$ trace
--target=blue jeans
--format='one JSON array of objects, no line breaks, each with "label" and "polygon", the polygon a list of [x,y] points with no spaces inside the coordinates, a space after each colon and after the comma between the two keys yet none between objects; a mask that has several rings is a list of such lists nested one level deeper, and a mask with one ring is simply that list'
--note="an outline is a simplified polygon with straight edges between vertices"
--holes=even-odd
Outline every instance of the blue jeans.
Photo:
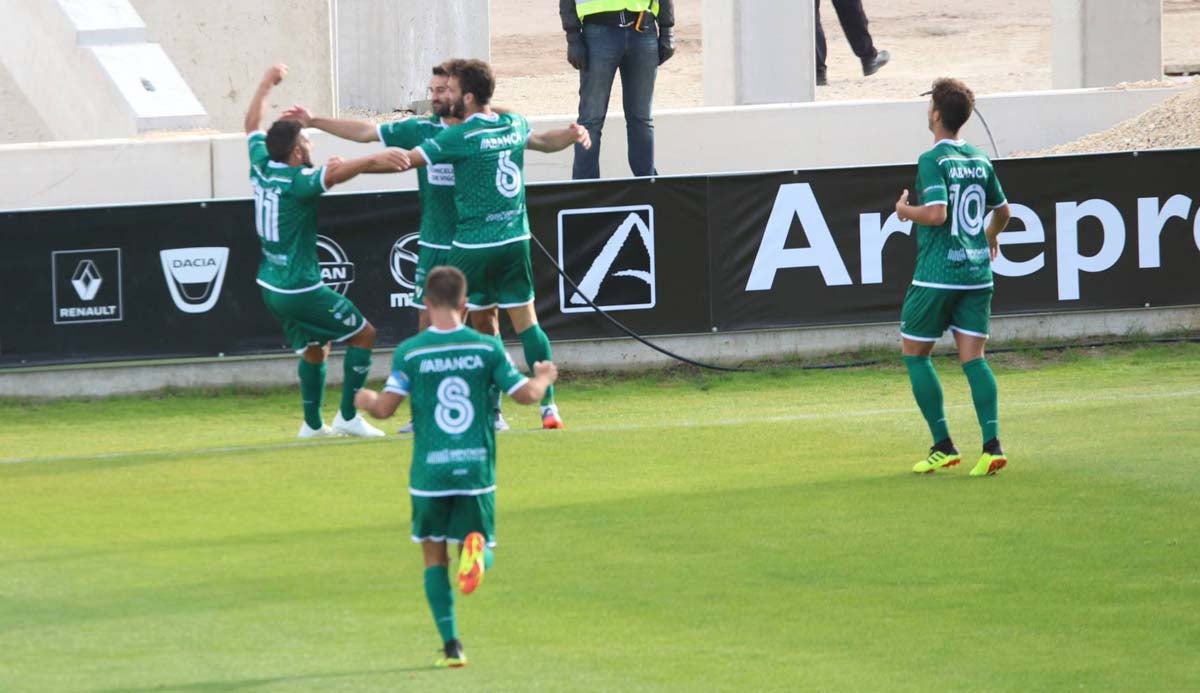
[{"label": "blue jeans", "polygon": [[654,141],[651,107],[658,62],[657,25],[640,33],[630,28],[584,23],[583,32],[587,47],[587,68],[580,71],[580,97],[578,123],[588,129],[592,145],[590,151],[575,145],[573,179],[594,179],[600,177],[599,164],[602,132],[615,74],[620,71],[623,93],[623,106],[627,127],[629,165],[634,176],[656,175],[654,164]]}]

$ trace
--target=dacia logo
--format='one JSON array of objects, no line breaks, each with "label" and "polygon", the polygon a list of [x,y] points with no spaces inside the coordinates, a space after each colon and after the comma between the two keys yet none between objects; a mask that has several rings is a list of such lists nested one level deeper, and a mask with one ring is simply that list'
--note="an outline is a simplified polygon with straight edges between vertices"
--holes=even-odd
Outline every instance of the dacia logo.
[{"label": "dacia logo", "polygon": [[209,312],[218,301],[223,283],[229,252],[228,247],[192,247],[160,250],[160,259],[165,280],[174,304],[180,311],[191,314],[199,314]]}]

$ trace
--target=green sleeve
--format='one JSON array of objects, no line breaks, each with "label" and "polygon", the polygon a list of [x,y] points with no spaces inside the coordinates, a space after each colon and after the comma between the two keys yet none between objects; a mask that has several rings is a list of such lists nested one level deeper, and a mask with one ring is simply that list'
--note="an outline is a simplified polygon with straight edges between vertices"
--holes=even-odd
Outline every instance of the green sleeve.
[{"label": "green sleeve", "polygon": [[939,204],[948,204],[948,192],[946,180],[936,160],[934,152],[927,152],[920,157],[918,164],[917,188],[914,192],[920,205]]},{"label": "green sleeve", "polygon": [[325,185],[325,166],[317,168],[302,168],[293,177],[292,193],[296,198],[304,199],[316,197],[324,193],[327,189]]},{"label": "green sleeve", "polygon": [[1007,201],[1005,193],[1002,187],[997,174],[993,168],[986,184],[986,205],[990,208],[995,208],[1004,205]]},{"label": "green sleeve", "polygon": [[464,159],[468,154],[468,143],[465,137],[466,131],[460,127],[452,127],[444,130],[435,137],[424,140],[418,147],[429,165],[444,163],[450,163]]},{"label": "green sleeve", "polygon": [[421,144],[424,138],[422,132],[422,122],[417,118],[413,117],[398,121],[379,124],[377,130],[380,140],[385,146],[411,149]]},{"label": "green sleeve", "polygon": [[252,133],[248,136],[248,140],[249,158],[252,166],[262,167],[270,159],[266,145],[266,133],[260,130]]},{"label": "green sleeve", "polygon": [[493,356],[492,381],[510,396],[528,381],[528,378],[518,371],[499,339],[493,339]]}]

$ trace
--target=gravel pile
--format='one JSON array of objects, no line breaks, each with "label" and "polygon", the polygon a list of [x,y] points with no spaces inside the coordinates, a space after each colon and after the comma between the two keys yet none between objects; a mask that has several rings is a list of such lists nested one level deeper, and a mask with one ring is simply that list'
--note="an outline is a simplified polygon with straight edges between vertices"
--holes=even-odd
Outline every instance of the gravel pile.
[{"label": "gravel pile", "polygon": [[1038,156],[1155,149],[1200,147],[1200,83],[1134,118],[1117,124],[1109,130],[1088,135],[1075,141],[1037,152],[1019,153],[1015,156]]}]

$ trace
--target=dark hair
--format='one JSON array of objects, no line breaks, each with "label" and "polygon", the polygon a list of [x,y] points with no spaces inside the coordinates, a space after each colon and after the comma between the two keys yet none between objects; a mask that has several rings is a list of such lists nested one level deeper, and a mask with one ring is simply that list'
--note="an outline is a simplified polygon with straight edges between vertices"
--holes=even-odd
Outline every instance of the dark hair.
[{"label": "dark hair", "polygon": [[462,92],[473,94],[477,105],[481,107],[488,104],[494,92],[495,82],[492,72],[487,63],[476,59],[452,60],[444,63],[452,77],[458,80]]},{"label": "dark hair", "polygon": [[957,133],[970,117],[974,108],[974,94],[964,83],[959,80],[951,78],[940,78],[934,82],[932,92],[933,107],[941,116],[942,124],[949,132]]},{"label": "dark hair", "polygon": [[424,299],[427,307],[452,308],[457,309],[466,294],[466,279],[463,273],[456,268],[444,265],[431,268],[426,280]]},{"label": "dark hair", "polygon": [[295,120],[280,120],[273,123],[267,134],[266,141],[266,146],[271,160],[281,163],[286,163],[297,143],[302,128],[300,122]]},{"label": "dark hair", "polygon": [[449,77],[449,71],[446,63],[445,63],[434,66],[432,69],[432,75],[442,77]]}]

